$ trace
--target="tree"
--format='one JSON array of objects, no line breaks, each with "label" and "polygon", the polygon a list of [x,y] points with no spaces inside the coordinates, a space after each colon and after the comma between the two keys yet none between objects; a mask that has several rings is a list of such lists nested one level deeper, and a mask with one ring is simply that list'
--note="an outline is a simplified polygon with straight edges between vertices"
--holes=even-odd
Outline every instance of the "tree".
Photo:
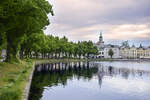
[{"label": "tree", "polygon": [[32,54],[30,53],[34,52],[37,58],[38,54],[38,52],[41,52],[42,48],[45,48],[46,44],[47,44],[45,38],[46,38],[43,32],[42,31],[38,33],[34,33],[30,35],[27,37],[25,37],[23,43],[22,42],[21,46],[20,55],[22,59],[23,57],[23,52],[24,52],[26,57],[31,57],[32,59]]},{"label": "tree", "polygon": [[109,53],[108,51],[110,58],[111,56],[111,59],[114,54],[113,50],[111,49],[109,49]]},{"label": "tree", "polygon": [[50,13],[53,15],[52,6],[45,0],[1,0],[0,3],[0,33],[4,34],[6,36],[7,46],[7,59],[6,59],[8,62],[13,61],[18,61],[18,52],[20,49],[20,45],[23,41],[24,35],[27,35],[28,33],[28,36],[33,33],[39,33],[39,31],[42,31],[45,27],[45,26],[49,24],[49,22],[47,14]]},{"label": "tree", "polygon": [[98,50],[97,46],[93,46],[92,50],[92,54],[97,55],[98,54]]},{"label": "tree", "polygon": [[69,59],[73,53],[74,55],[75,49],[75,44],[73,42],[69,42],[67,45],[69,55]]}]

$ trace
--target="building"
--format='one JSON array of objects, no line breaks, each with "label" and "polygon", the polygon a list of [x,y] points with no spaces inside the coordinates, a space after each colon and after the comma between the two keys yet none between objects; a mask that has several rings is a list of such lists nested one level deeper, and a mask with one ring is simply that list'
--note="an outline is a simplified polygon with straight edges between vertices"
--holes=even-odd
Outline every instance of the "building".
[{"label": "building", "polygon": [[95,45],[97,46],[99,52],[98,53],[97,57],[100,58],[104,58],[104,43],[102,33],[100,33],[99,40]]},{"label": "building", "polygon": [[112,58],[120,58],[119,51],[119,46],[118,45],[114,45],[108,44],[109,45],[105,45],[104,52],[104,58],[111,58],[111,55],[110,57],[109,53],[110,48],[113,52],[113,54]]},{"label": "building", "polygon": [[100,32],[99,41],[95,44],[97,47],[99,52],[98,53],[97,58],[111,58],[111,56],[109,54],[109,50],[112,49],[113,53],[114,53],[112,57],[113,58],[119,58],[119,46],[117,45],[110,45],[112,44],[105,45],[103,39],[102,32]]},{"label": "building", "polygon": [[111,58],[110,54],[109,56],[109,52],[110,48],[112,50],[114,54],[113,54],[112,58],[118,58],[131,59],[135,59],[139,58],[144,59],[150,59],[150,47],[143,47],[141,43],[139,47],[135,47],[134,43],[131,47],[130,47],[128,43],[128,41],[123,42],[121,46],[117,45],[107,44],[108,45],[104,44],[102,33],[100,33],[99,40],[95,45],[96,45],[99,51],[97,57],[98,58]]},{"label": "building", "polygon": [[131,47],[121,47],[120,50],[120,54],[121,58],[135,58],[133,59],[140,58],[150,58],[150,47],[143,47],[140,43],[140,46],[139,47],[135,47],[134,45]]}]

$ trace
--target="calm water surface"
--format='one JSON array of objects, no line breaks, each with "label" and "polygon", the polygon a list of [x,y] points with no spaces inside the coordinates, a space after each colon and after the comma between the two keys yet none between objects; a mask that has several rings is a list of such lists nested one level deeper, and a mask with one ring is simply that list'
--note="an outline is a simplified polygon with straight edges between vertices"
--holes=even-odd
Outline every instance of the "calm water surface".
[{"label": "calm water surface", "polygon": [[37,65],[34,74],[31,87],[30,93],[29,100],[150,100],[150,62],[75,62],[65,63],[59,62],[61,63],[57,63],[45,64]]}]

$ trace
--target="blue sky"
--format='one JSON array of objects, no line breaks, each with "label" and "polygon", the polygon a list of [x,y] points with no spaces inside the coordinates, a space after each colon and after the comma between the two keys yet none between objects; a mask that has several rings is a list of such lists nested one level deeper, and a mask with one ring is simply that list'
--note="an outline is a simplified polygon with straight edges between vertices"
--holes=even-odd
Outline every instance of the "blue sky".
[{"label": "blue sky", "polygon": [[72,41],[92,40],[93,42],[97,42],[98,40],[99,35],[100,31],[103,31],[104,40],[108,43],[110,42],[113,43],[118,43],[125,40],[128,40],[133,43],[139,45],[137,44],[143,43],[143,45],[150,45],[150,8],[149,3],[150,5],[150,0],[48,0],[53,6],[53,11],[54,9],[55,16],[49,16],[51,23],[47,28],[45,31],[46,34],[51,34],[55,36],[59,36],[61,37],[65,35],[66,36]]}]

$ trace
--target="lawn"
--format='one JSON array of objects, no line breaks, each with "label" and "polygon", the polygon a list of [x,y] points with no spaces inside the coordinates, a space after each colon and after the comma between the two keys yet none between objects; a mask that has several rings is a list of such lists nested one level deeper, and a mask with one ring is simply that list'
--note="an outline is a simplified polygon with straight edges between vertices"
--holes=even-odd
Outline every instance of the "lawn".
[{"label": "lawn", "polygon": [[32,67],[32,61],[27,61],[23,60],[25,61],[20,61],[20,63],[0,63],[0,100],[21,100],[22,94],[27,82],[28,82],[28,80]]}]

